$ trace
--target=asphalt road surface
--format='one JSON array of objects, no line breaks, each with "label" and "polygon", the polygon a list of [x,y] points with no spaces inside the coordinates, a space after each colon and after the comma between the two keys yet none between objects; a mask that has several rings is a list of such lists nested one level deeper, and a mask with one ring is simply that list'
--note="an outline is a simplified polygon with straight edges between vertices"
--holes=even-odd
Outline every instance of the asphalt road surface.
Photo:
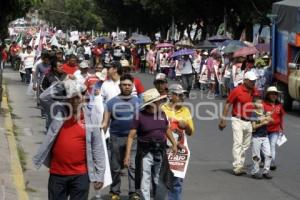
[{"label": "asphalt road surface", "polygon": [[[300,156],[299,152],[300,134],[300,107],[296,105],[295,111],[286,115],[285,120],[285,132],[289,141],[281,147],[277,149],[277,161],[278,169],[271,174],[275,177],[271,180],[255,180],[248,176],[237,177],[232,174],[232,158],[231,154],[232,144],[232,133],[230,123],[228,121],[228,127],[222,132],[218,130],[218,117],[222,109],[224,100],[220,99],[208,98],[207,95],[195,90],[192,98],[185,101],[191,106],[197,133],[188,139],[191,155],[187,176],[184,182],[184,200],[191,200],[286,200],[300,200]],[[27,162],[25,174],[25,179],[29,192],[30,200],[42,200],[47,199],[48,170],[44,168],[37,170],[33,167],[31,160],[44,136],[44,121],[40,116],[40,112],[36,107],[36,103],[34,97],[26,95],[27,86],[20,82],[20,78],[18,72],[6,68],[4,75],[9,91],[10,104],[12,108],[14,120],[19,134],[19,140],[20,144],[24,149],[27,155]],[[140,78],[147,89],[152,87],[154,76],[147,74],[133,74]],[[126,199],[127,191],[127,177],[123,177],[124,183],[122,186],[123,195],[122,199]],[[250,171],[251,161],[249,151],[247,157],[247,166]],[[108,189],[105,189],[102,193],[107,200]],[[94,193],[91,189],[91,199]]]}]

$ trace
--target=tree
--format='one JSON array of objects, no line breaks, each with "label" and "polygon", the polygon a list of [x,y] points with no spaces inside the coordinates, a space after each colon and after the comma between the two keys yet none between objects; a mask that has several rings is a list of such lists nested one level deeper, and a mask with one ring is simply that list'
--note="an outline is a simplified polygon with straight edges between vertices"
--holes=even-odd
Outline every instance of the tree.
[{"label": "tree", "polygon": [[4,39],[8,37],[8,26],[11,21],[19,17],[21,17],[25,15],[31,7],[32,7],[40,3],[40,1],[38,0],[11,0],[7,1],[3,1],[1,2],[0,13],[0,38],[3,39]]},{"label": "tree", "polygon": [[76,29],[83,31],[94,29],[94,30],[99,31],[103,29],[103,25],[102,18],[98,14],[93,0],[45,0],[40,7],[40,12],[43,18],[53,25],[57,27],[58,29],[62,29],[66,30],[71,28]]}]

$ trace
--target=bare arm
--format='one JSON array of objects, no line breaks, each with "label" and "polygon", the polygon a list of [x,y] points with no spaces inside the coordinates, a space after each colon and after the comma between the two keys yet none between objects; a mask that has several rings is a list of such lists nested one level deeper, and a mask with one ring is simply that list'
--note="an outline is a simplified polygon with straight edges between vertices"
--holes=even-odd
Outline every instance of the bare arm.
[{"label": "bare arm", "polygon": [[224,106],[223,111],[223,112],[220,118],[219,129],[222,130],[226,127],[226,118],[228,114],[229,110],[231,106],[231,105],[232,104],[227,101]]},{"label": "bare arm", "polygon": [[168,139],[171,141],[172,145],[172,149],[173,153],[177,153],[177,143],[173,136],[172,132],[170,128],[168,128],[167,133],[168,134],[166,134]]},{"label": "bare arm", "polygon": [[124,163],[125,166],[129,166],[130,160],[129,161],[130,157],[130,156],[133,140],[135,139],[137,131],[136,129],[131,129],[129,133],[127,141],[126,150],[125,156]]},{"label": "bare arm", "polygon": [[104,114],[103,123],[102,121],[102,126],[100,126],[104,129],[103,130],[105,134],[108,128],[108,126],[110,122],[111,116],[111,112],[105,111]]},{"label": "bare arm", "polygon": [[254,130],[268,124],[272,121],[271,117],[267,116],[260,118],[260,120],[255,122],[252,122],[252,126]]}]

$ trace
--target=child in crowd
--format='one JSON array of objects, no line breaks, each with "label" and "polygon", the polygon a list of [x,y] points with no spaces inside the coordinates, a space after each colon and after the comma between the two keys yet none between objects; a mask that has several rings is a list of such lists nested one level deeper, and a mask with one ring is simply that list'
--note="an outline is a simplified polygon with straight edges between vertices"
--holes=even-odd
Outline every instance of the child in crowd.
[{"label": "child in crowd", "polygon": [[[270,144],[268,136],[267,128],[267,124],[269,124],[272,120],[270,113],[265,113],[264,109],[263,108],[263,101],[259,97],[255,97],[253,98],[254,110],[251,116],[252,125],[253,129],[252,146],[252,152],[253,168],[251,172],[252,176],[252,178],[259,179],[265,178],[267,179],[271,179],[272,177],[270,174],[270,167],[272,159],[271,154]],[[259,165],[261,161],[261,157],[260,153],[262,153],[265,158],[262,175],[258,172],[260,171]]]}]

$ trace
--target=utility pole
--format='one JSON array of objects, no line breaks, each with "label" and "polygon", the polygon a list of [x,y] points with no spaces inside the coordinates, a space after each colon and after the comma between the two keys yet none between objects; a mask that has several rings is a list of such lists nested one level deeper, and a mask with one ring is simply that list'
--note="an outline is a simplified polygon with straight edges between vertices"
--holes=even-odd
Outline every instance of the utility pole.
[{"label": "utility pole", "polygon": [[3,78],[3,70],[1,65],[0,67],[0,110],[1,108],[2,99],[3,91],[3,80],[2,82]]},{"label": "utility pole", "polygon": [[171,33],[171,39],[175,41],[175,23],[174,16],[172,16],[172,20]]},{"label": "utility pole", "polygon": [[225,6],[224,8],[224,35],[226,35],[227,29],[227,10]]}]

